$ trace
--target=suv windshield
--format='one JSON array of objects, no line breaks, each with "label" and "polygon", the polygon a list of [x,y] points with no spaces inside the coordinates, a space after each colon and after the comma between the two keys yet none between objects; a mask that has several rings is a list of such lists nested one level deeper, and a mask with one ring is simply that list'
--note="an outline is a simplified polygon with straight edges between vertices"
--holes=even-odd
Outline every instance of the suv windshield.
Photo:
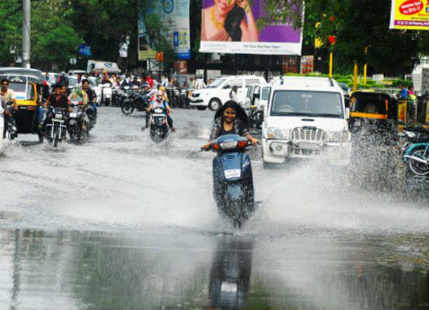
[{"label": "suv windshield", "polygon": [[326,92],[302,91],[276,91],[273,97],[271,109],[271,115],[276,116],[298,116],[329,117],[344,118],[344,113],[340,93]]},{"label": "suv windshield", "polygon": [[220,86],[226,79],[217,79],[211,83],[208,87],[209,88],[216,88]]}]

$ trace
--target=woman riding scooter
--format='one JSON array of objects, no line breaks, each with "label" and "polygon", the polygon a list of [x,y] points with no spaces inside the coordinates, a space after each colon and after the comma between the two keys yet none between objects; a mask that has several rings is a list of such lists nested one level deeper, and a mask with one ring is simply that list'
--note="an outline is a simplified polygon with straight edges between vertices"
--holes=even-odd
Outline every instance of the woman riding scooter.
[{"label": "woman riding scooter", "polygon": [[228,101],[216,112],[213,126],[211,131],[209,144],[208,143],[202,147],[207,150],[210,146],[210,141],[214,140],[220,136],[228,134],[237,134],[246,138],[254,145],[258,143],[257,139],[250,135],[249,130],[249,122],[248,117],[246,113],[242,107],[234,101]]}]

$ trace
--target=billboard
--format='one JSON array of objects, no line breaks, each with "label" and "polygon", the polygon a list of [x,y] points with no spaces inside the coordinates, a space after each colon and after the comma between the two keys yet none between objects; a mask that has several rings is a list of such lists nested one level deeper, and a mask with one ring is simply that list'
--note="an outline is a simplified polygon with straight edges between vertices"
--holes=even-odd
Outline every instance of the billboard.
[{"label": "billboard", "polygon": [[190,59],[190,31],[189,14],[190,0],[138,0],[138,31],[139,53],[139,60],[154,59],[156,54],[155,48],[150,33],[147,28],[147,20],[145,20],[145,16],[158,16],[163,25],[164,29],[163,35],[175,50],[179,59]]},{"label": "billboard", "polygon": [[429,30],[429,2],[421,0],[392,0],[391,7],[390,29],[398,29],[421,30]]},{"label": "billboard", "polygon": [[282,24],[278,22],[266,22],[268,15],[264,0],[203,0],[200,52],[217,53],[265,54],[270,55],[300,55],[302,44],[302,29],[294,29],[293,24]]}]

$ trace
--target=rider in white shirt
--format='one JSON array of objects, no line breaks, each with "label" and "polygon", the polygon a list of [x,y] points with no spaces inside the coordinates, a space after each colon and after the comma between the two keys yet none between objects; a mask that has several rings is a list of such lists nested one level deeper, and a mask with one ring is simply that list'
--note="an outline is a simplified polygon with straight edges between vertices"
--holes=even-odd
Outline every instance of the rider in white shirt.
[{"label": "rider in white shirt", "polygon": [[168,124],[172,131],[175,132],[175,128],[173,126],[173,121],[170,115],[172,111],[172,110],[167,101],[163,100],[165,95],[163,91],[159,90],[156,94],[153,99],[150,103],[150,105],[146,111],[149,113],[153,110],[159,108],[163,109],[165,114],[167,117]]}]

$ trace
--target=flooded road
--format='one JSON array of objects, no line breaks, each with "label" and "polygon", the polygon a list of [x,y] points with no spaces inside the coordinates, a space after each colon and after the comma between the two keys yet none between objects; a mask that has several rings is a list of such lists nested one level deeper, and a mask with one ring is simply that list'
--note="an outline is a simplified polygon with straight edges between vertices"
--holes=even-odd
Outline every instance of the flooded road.
[{"label": "flooded road", "polygon": [[[178,131],[165,143],[156,146],[150,141],[148,132],[141,131],[144,121],[143,113],[128,117],[122,116],[118,108],[101,108],[98,123],[89,142],[79,146],[66,144],[55,150],[45,145],[12,145],[0,159],[0,186],[2,197],[0,208],[0,309],[26,310],[31,309],[429,309],[429,212],[424,201],[410,202],[397,193],[370,191],[346,171],[313,163],[276,170],[264,170],[257,151],[253,152],[254,181],[259,209],[239,233],[218,216],[212,196],[211,165],[213,154],[199,152],[199,147],[207,141],[212,112],[176,109],[173,116]],[[22,136],[23,141],[37,138]]]}]

